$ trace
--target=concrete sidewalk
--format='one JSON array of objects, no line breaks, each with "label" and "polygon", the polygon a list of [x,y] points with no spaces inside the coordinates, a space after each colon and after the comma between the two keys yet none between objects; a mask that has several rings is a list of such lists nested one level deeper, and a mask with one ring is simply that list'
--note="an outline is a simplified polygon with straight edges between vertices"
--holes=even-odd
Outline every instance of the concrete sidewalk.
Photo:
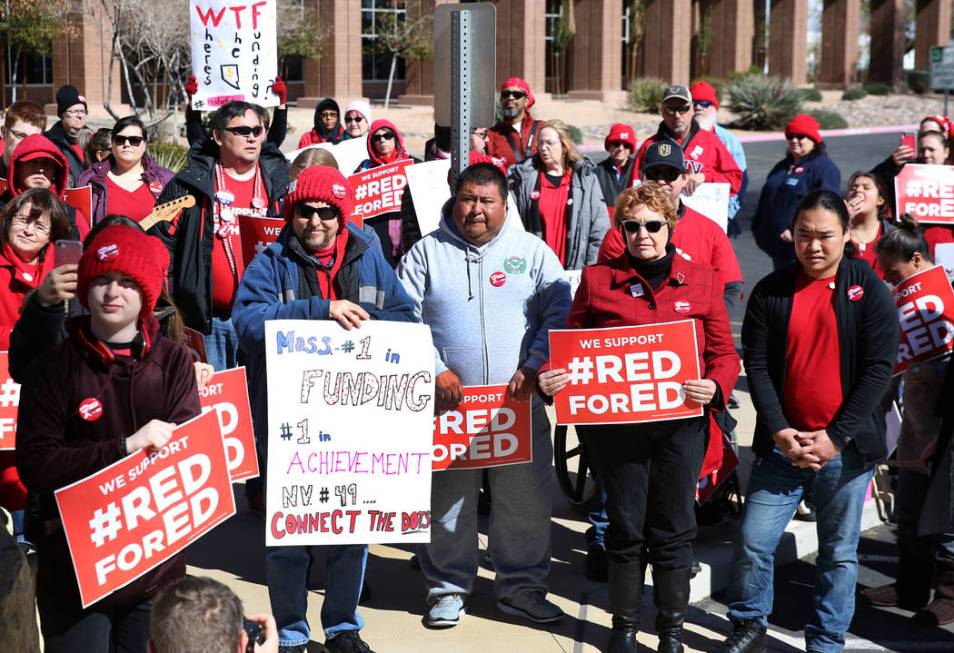
[{"label": "concrete sidewalk", "polygon": [[[422,625],[425,591],[421,574],[410,566],[411,548],[373,545],[366,578],[372,595],[359,612],[367,624],[361,634],[376,652],[400,653],[508,651],[526,653],[550,651],[601,651],[610,631],[606,585],[589,582],[582,573],[586,547],[583,534],[588,526],[584,516],[570,509],[554,481],[552,533],[552,568],[549,578],[550,598],[568,614],[561,623],[539,627],[498,613],[493,592],[493,572],[483,564],[461,625],[447,630],[428,630]],[[189,574],[214,576],[232,587],[243,600],[247,614],[270,611],[264,575],[264,517],[245,510],[242,488],[236,485],[240,513],[189,548]],[[732,521],[700,530],[696,545],[696,556],[704,570],[693,579],[691,600],[697,603],[726,586],[737,522]],[[817,551],[814,523],[792,522],[779,548],[777,563],[782,565]],[[687,625],[687,651],[704,651],[717,643],[729,628],[727,622],[700,614]],[[319,619],[325,575],[323,558],[316,561],[310,582],[308,618],[316,641],[323,641]],[[739,422],[740,445],[749,445],[754,425],[754,412],[747,393],[737,391],[742,406],[734,413]],[[645,592],[640,641],[655,650],[651,592]],[[487,519],[481,518],[479,541],[482,550],[486,550]],[[863,530],[878,522],[872,505],[867,508]],[[743,454],[741,477],[747,478],[751,457]],[[313,642],[308,651],[320,651],[324,648]]]}]

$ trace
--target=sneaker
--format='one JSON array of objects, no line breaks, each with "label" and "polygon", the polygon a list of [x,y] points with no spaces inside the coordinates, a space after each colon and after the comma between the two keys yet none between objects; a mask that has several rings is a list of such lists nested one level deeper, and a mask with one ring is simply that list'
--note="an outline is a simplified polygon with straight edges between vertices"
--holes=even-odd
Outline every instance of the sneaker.
[{"label": "sneaker", "polygon": [[597,545],[589,545],[585,561],[584,574],[586,578],[594,582],[604,583],[608,582],[608,560],[605,548]]},{"label": "sneaker", "polygon": [[798,505],[794,517],[797,520],[809,522],[816,522],[816,514],[813,506],[810,502],[802,500]]},{"label": "sneaker", "polygon": [[459,594],[447,594],[436,598],[431,603],[425,618],[425,625],[434,628],[448,628],[458,625],[461,617],[466,611],[464,603],[463,596]]},{"label": "sneaker", "polygon": [[350,631],[344,631],[325,641],[324,646],[329,653],[374,653],[367,643],[364,642],[357,631],[352,630]]},{"label": "sneaker", "polygon": [[536,623],[551,623],[561,620],[566,614],[555,604],[546,600],[545,595],[541,590],[536,592],[525,592],[507,599],[497,599],[497,609],[506,614],[521,617]]},{"label": "sneaker", "polygon": [[767,648],[767,627],[757,619],[733,622],[733,632],[717,647],[710,649],[710,653],[763,653]]}]

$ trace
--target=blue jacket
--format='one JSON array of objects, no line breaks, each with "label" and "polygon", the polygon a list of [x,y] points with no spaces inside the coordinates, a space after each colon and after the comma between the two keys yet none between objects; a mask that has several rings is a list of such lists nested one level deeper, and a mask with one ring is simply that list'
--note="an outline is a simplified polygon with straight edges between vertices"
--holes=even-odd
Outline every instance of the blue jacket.
[{"label": "blue jacket", "polygon": [[[265,370],[265,322],[269,320],[292,319],[328,320],[331,301],[319,293],[314,259],[307,255],[291,229],[286,226],[276,241],[255,257],[245,271],[233,305],[232,318],[241,348],[248,356],[248,383],[256,440],[262,448],[267,442],[267,394]],[[348,223],[349,239],[337,278],[341,291],[340,299],[346,299],[362,306],[373,319],[415,322],[414,304],[369,235],[353,225]]]},{"label": "blue jacket", "polygon": [[841,178],[839,169],[826,154],[818,153],[801,160],[796,164],[790,154],[773,167],[767,177],[761,192],[758,206],[752,220],[752,229],[757,245],[772,258],[784,261],[795,261],[793,244],[780,240],[779,235],[792,226],[796,208],[801,199],[814,190],[829,190],[840,194]]}]

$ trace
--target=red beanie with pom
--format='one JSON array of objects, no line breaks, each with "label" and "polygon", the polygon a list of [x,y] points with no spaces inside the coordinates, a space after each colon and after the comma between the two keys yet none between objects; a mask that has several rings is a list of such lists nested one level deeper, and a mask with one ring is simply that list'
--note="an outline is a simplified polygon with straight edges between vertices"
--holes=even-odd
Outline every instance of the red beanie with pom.
[{"label": "red beanie with pom", "polygon": [[285,200],[285,211],[286,219],[290,219],[294,214],[295,205],[300,202],[311,201],[321,201],[337,208],[340,215],[341,225],[350,219],[353,210],[354,196],[353,190],[348,180],[336,169],[328,166],[314,165],[303,170],[296,179],[290,182]]}]

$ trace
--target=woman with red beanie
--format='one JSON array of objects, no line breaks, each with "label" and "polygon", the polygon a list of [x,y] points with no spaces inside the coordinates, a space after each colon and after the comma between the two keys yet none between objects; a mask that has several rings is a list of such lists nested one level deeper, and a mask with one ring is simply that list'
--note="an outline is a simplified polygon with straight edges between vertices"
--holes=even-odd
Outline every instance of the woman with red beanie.
[{"label": "woman with red beanie", "polygon": [[[54,498],[55,490],[78,481],[141,449],[161,449],[171,437],[175,426],[201,413],[191,354],[183,347],[162,336],[152,312],[168,272],[169,256],[159,240],[126,226],[111,226],[102,230],[87,247],[78,266],[77,296],[90,315],[70,318],[67,339],[38,357],[25,376],[21,391],[17,437],[17,467],[28,491],[27,534],[38,550],[37,601],[46,651],[146,651],[148,633],[151,597],[185,575],[184,554],[178,555],[87,608],[82,607],[71,557]],[[80,404],[97,406],[100,410],[79,412]]]},{"label": "woman with red beanie", "polygon": [[802,198],[816,190],[827,190],[840,193],[841,174],[837,166],[827,155],[818,122],[809,114],[798,114],[786,125],[785,134],[788,144],[786,156],[770,170],[762,189],[758,206],[752,220],[752,229],[757,245],[770,256],[776,269],[796,260],[791,229],[796,207]]}]

